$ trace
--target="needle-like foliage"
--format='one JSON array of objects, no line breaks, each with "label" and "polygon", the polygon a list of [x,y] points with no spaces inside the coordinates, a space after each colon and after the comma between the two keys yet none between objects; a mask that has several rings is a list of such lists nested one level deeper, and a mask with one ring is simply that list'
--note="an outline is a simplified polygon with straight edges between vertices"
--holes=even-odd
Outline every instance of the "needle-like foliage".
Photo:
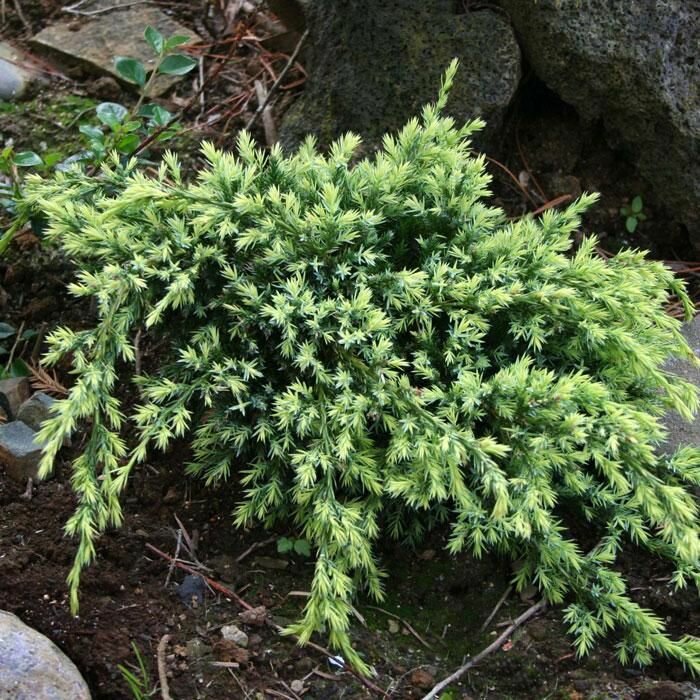
[{"label": "needle-like foliage", "polygon": [[[72,483],[80,503],[66,530],[80,541],[69,581],[74,609],[81,570],[93,560],[99,533],[123,520],[119,499],[135,465],[181,436],[192,435],[194,459],[186,470],[214,487],[241,488],[235,523],[291,523],[313,548],[317,564],[303,618],[289,629],[305,640],[319,630],[359,668],[368,669],[348,638],[352,598],[361,589],[382,598],[382,574],[373,549],[379,537],[417,537],[439,522],[450,528],[450,551],[500,552],[520,561],[517,586],[535,583],[549,602],[562,605],[579,654],[585,654],[601,636],[616,638],[621,661],[644,663],[665,654],[700,672],[700,643],[695,638],[670,639],[659,619],[633,601],[615,561],[623,545],[632,542],[671,560],[677,585],[700,581],[697,504],[688,486],[700,484],[700,451],[687,447],[668,457],[657,450],[665,435],[658,418],[671,407],[690,419],[698,404],[695,389],[662,369],[669,355],[693,357],[674,319],[663,312],[671,293],[692,309],[683,287],[664,266],[633,250],[602,260],[591,236],[574,248],[572,235],[594,197],[586,195],[564,210],[512,221],[486,202],[489,178],[468,145],[478,120],[459,128],[442,114],[456,66],[447,71],[439,98],[371,157],[352,165],[359,139],[348,134],[320,156],[311,140],[288,158],[277,148],[266,154],[241,133],[236,156],[204,145],[207,164],[190,183],[171,154],[152,178],[115,159],[95,177],[77,169],[28,182],[27,205],[49,217],[48,237],[77,262],[73,294],[96,299],[99,320],[88,330],[60,329],[51,334],[47,365],[71,357],[75,382],[40,435],[47,442],[42,473],[49,473],[66,434],[87,425],[88,439],[72,467]],[[133,337],[141,328],[161,340],[158,371],[135,377],[143,401],[126,412],[117,395],[135,355]],[[129,445],[123,438],[127,420],[135,424],[138,438]]]}]

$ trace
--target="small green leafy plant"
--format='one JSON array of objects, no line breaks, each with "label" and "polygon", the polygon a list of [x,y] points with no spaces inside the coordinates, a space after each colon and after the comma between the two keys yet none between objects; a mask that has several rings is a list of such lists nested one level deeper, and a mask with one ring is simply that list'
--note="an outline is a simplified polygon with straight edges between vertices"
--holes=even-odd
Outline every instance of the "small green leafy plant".
[{"label": "small green leafy plant", "polygon": [[310,545],[308,541],[304,539],[286,538],[288,537],[280,537],[277,541],[277,549],[278,553],[283,554],[294,553],[304,557],[311,557],[311,552]]},{"label": "small green leafy plant", "polygon": [[[144,37],[155,54],[155,66],[150,72],[142,62],[130,57],[115,57],[115,66],[121,77],[139,87],[139,100],[131,110],[119,103],[103,102],[95,108],[96,123],[82,123],[78,130],[85,140],[86,148],[65,158],[56,150],[42,155],[30,150],[16,153],[9,146],[0,153],[0,175],[6,175],[7,182],[0,181],[0,205],[13,217],[16,212],[16,203],[22,196],[21,179],[16,168],[32,168],[35,172],[46,174],[54,169],[65,170],[77,162],[96,169],[110,152],[116,152],[125,157],[134,153],[149,138],[160,144],[172,139],[178,132],[173,114],[157,103],[142,104],[158,75],[184,75],[198,65],[196,60],[175,50],[189,41],[189,37],[177,35],[166,38],[151,26],[145,28]],[[12,224],[0,238],[0,257],[4,254],[18,230],[26,223],[26,217],[16,217]]]},{"label": "small green leafy plant", "polygon": [[[77,610],[80,571],[95,559],[98,534],[122,521],[120,499],[136,465],[188,434],[194,458],[185,470],[213,487],[236,489],[240,497],[234,524],[291,525],[314,553],[315,569],[302,619],[288,628],[304,642],[320,631],[360,670],[371,670],[349,639],[353,597],[361,591],[381,600],[384,580],[375,543],[390,537],[414,543],[438,524],[448,530],[450,552],[501,553],[520,563],[514,580],[519,591],[534,583],[550,604],[561,605],[579,655],[589,652],[597,639],[614,637],[620,661],[647,664],[662,654],[700,672],[700,641],[694,637],[670,638],[660,619],[633,600],[617,558],[631,542],[669,560],[675,585],[700,584],[699,509],[691,488],[700,484],[700,449],[685,447],[668,456],[657,449],[666,435],[659,418],[672,407],[689,420],[698,407],[697,389],[663,369],[669,356],[694,358],[677,321],[663,311],[671,295],[679,297],[689,319],[694,309],[683,285],[667,268],[637,251],[623,251],[608,260],[598,257],[593,236],[572,247],[581,215],[596,199],[588,194],[563,210],[509,222],[501,209],[487,205],[489,176],[468,142],[481,121],[458,127],[442,113],[457,66],[450,66],[436,104],[427,106],[373,157],[355,162],[359,138],[349,133],[321,156],[311,139],[289,157],[276,147],[266,154],[242,132],[235,156],[204,144],[207,165],[188,182],[175,155],[168,153],[155,177],[113,155],[94,176],[77,167],[47,180],[31,175],[23,207],[47,213],[47,236],[74,259],[78,273],[71,292],[97,301],[95,327],[53,332],[46,364],[71,359],[75,384],[41,431],[43,476],[49,475],[65,437],[84,424],[88,437],[71,470],[79,505],[66,530],[80,541],[69,578],[71,609]],[[159,366],[133,378],[142,396],[138,406],[123,405],[118,391],[135,359],[134,336],[145,331],[160,338]]]},{"label": "small green leafy plant", "polygon": [[636,196],[631,202],[630,204],[624,206],[620,209],[620,213],[625,219],[625,224],[626,230],[630,233],[634,233],[638,227],[639,223],[643,221],[647,218],[643,211],[643,201],[641,196]]}]

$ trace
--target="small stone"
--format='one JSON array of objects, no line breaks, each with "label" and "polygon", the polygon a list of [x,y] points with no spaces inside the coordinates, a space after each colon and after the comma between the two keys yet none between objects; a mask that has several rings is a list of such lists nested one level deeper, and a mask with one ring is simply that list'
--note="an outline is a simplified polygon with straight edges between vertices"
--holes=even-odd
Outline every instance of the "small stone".
[{"label": "small stone", "polygon": [[255,559],[254,564],[260,567],[268,569],[277,570],[285,570],[288,566],[289,562],[285,560],[262,556]]},{"label": "small stone", "polygon": [[212,654],[212,649],[205,642],[198,638],[187,640],[186,647],[186,654],[190,659],[197,660]]},{"label": "small stone", "polygon": [[36,434],[31,428],[21,421],[15,421],[0,425],[0,463],[4,466],[7,473],[12,479],[22,484],[26,483],[29,478],[38,479],[39,464],[42,454],[42,445],[35,440]]},{"label": "small stone", "polygon": [[299,694],[303,692],[305,687],[302,680],[295,679],[290,683],[291,690],[295,693]]},{"label": "small stone", "polygon": [[26,93],[31,82],[37,79],[38,75],[32,68],[27,57],[7,42],[0,41],[0,101],[12,101],[20,98]]},{"label": "small stone", "polygon": [[177,594],[181,601],[188,607],[196,608],[204,602],[205,590],[206,590],[204,582],[201,576],[195,575],[187,575],[181,584],[177,587]]},{"label": "small stone", "polygon": [[16,413],[17,420],[22,421],[35,431],[40,430],[42,423],[49,418],[52,405],[55,403],[55,399],[44,392],[38,392],[23,402]]},{"label": "small stone", "polygon": [[398,634],[400,628],[399,624],[396,620],[392,619],[388,619],[388,628],[390,633],[393,634]]},{"label": "small stone", "polygon": [[[117,79],[122,79],[115,66],[114,56],[128,56],[141,60],[149,71],[154,65],[153,53],[143,36],[143,27],[152,26],[165,36],[179,35],[187,37],[191,42],[200,41],[199,37],[187,28],[176,22],[158,8],[145,5],[134,5],[127,0],[94,0],[91,4],[91,10],[100,10],[109,7],[112,11],[94,15],[77,26],[71,21],[60,21],[46,27],[31,39],[31,43],[38,48],[60,56],[66,64],[66,70],[85,67],[109,75]],[[183,76],[159,75],[149,87],[149,97],[160,95],[180,80]],[[118,5],[126,5],[121,10]]]},{"label": "small stone", "polygon": [[435,684],[435,677],[424,668],[420,668],[413,671],[410,677],[410,681],[413,686],[423,689],[429,689]]},{"label": "small stone", "polygon": [[90,700],[91,696],[87,685],[75,666],[56,645],[43,635],[24,624],[19,618],[8,612],[0,611],[0,698],[30,698],[34,700]]},{"label": "small stone", "polygon": [[26,377],[19,377],[0,380],[0,403],[7,413],[9,417],[14,419],[22,403],[30,397],[31,393],[30,383]]},{"label": "small stone", "polygon": [[246,648],[249,640],[247,634],[234,625],[226,625],[221,628],[221,633],[224,640],[231,641],[241,647]]},{"label": "small stone", "polygon": [[261,626],[265,624],[268,615],[266,606],[259,606],[252,609],[243,611],[239,613],[239,617],[243,623],[255,626]]}]

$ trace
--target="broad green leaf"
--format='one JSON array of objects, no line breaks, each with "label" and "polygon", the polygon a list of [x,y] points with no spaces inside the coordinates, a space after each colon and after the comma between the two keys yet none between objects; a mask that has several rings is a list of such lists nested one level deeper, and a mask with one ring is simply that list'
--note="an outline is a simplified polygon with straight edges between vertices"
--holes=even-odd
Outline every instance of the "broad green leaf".
[{"label": "broad green leaf", "polygon": [[9,369],[8,373],[10,377],[26,377],[30,375],[30,371],[27,365],[23,360],[18,358],[13,361]]},{"label": "broad green leaf", "polygon": [[23,167],[29,167],[42,165],[44,160],[36,153],[32,151],[24,151],[16,154],[13,161],[16,166]]},{"label": "broad green leaf", "polygon": [[144,32],[144,36],[149,45],[154,52],[159,55],[163,52],[165,41],[163,35],[151,26],[147,26]]},{"label": "broad green leaf", "polygon": [[197,60],[188,56],[181,54],[175,54],[166,57],[158,67],[158,72],[169,75],[183,75],[191,71],[197,64]]},{"label": "broad green leaf", "polygon": [[130,57],[115,57],[115,66],[120,75],[128,81],[143,87],[146,81],[146,70],[142,62]]},{"label": "broad green leaf", "polygon": [[79,126],[79,131],[86,136],[91,140],[103,141],[104,136],[102,130],[98,127],[91,125],[84,124]]},{"label": "broad green leaf", "polygon": [[96,113],[99,120],[104,124],[114,129],[122,123],[128,114],[128,110],[121,104],[108,102],[100,103],[96,108]]},{"label": "broad green leaf", "polygon": [[629,233],[634,233],[637,227],[638,223],[638,219],[632,216],[628,216],[626,220],[626,228]]},{"label": "broad green leaf", "polygon": [[171,112],[157,104],[147,104],[140,109],[139,114],[148,118],[154,122],[158,126],[165,126],[173,116]]},{"label": "broad green leaf", "polygon": [[53,151],[43,155],[44,164],[47,166],[52,167],[58,163],[63,158],[63,154],[58,151]]},{"label": "broad green leaf", "polygon": [[305,557],[310,557],[311,553],[310,546],[307,540],[302,539],[294,540],[294,551],[298,554]]},{"label": "broad green leaf", "polygon": [[640,213],[643,208],[643,202],[641,196],[636,196],[632,201],[631,208],[633,213]]},{"label": "broad green leaf", "polygon": [[138,135],[133,133],[125,136],[117,142],[117,150],[122,153],[127,154],[132,153],[138,146],[140,142],[140,139]]},{"label": "broad green leaf", "polygon": [[0,322],[0,340],[6,339],[15,335],[16,330],[13,326],[9,324],[4,322]]},{"label": "broad green leaf", "polygon": [[286,553],[290,552],[293,548],[294,545],[291,539],[284,537],[282,537],[277,540],[277,549],[278,553]]},{"label": "broad green leaf", "polygon": [[164,52],[168,52],[193,40],[190,37],[182,35],[173,35],[166,40],[164,47]]}]

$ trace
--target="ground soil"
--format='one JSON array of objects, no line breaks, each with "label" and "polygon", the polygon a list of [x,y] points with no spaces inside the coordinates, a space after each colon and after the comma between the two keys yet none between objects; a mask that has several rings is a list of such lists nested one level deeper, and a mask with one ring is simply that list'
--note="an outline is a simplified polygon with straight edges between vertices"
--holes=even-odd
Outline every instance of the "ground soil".
[{"label": "ground soil", "polygon": [[[181,476],[188,453],[185,446],[145,466],[133,479],[126,497],[124,526],[101,537],[96,564],[84,574],[79,618],[69,614],[65,580],[76,546],[62,531],[75,506],[69,483],[71,455],[81,448],[78,434],[55,478],[35,487],[31,501],[20,498],[25,485],[15,484],[0,470],[0,608],[13,612],[61,646],[85,676],[96,699],[132,698],[119,665],[135,670],[137,648],[149,672],[148,692],[157,687],[156,651],[161,638],[169,636],[164,655],[172,698],[369,698],[379,696],[313,648],[300,648],[268,627],[243,623],[238,617],[242,607],[211,586],[200,602],[177,595],[187,574],[154,553],[149,544],[172,556],[185,530],[197,543],[193,553],[180,548],[182,558],[199,560],[201,573],[233,591],[253,606],[264,606],[270,620],[283,625],[299,616],[312,573],[310,560],[277,552],[277,540],[290,532],[235,531],[230,523],[237,490],[211,492]],[[511,594],[486,630],[479,629],[510,583],[511,569],[507,562],[448,556],[445,550],[445,533],[436,532],[417,550],[384,542],[381,556],[387,572],[387,600],[378,608],[360,599],[352,639],[378,673],[372,682],[396,698],[419,698],[437,681],[494,640],[506,625],[535,601],[526,595]],[[594,189],[603,193],[603,203],[587,217],[586,227],[601,234],[601,247],[611,252],[621,245],[651,247],[658,258],[688,259],[682,230],[664,238],[653,195],[636,176],[628,158],[609,147],[597,124],[582,125],[573,112],[534,79],[525,82],[491,164],[497,201],[513,216],[541,207],[559,195]],[[520,630],[443,698],[653,698],[690,688],[689,679],[677,665],[660,663],[644,671],[619,666],[613,658],[614,639],[586,659],[576,660],[558,610],[549,610]],[[68,296],[65,286],[72,276],[71,264],[42,243],[37,233],[25,232],[0,265],[2,319],[46,332],[61,323],[76,328],[90,321],[91,309]],[[187,135],[179,145],[189,154],[203,137],[224,142],[249,119],[256,104],[239,97],[266,62],[279,71],[286,57],[261,51],[259,44],[244,42],[193,113],[186,115]],[[100,101],[103,85],[55,78],[28,102],[0,112],[0,133],[21,148],[36,149],[40,141],[68,150],[77,146],[67,126],[78,112]],[[700,613],[695,594],[673,592],[665,563],[631,550],[620,563],[639,602],[659,612],[675,635],[698,632]],[[630,197],[643,194],[649,218],[634,236],[626,233],[618,210]],[[20,2],[33,31],[59,15],[63,1]],[[221,627],[237,623],[250,636],[247,653],[222,642]],[[21,44],[29,33],[8,2],[4,32]],[[169,3],[177,18],[203,33],[192,3]],[[244,34],[270,22],[248,16],[235,31]],[[180,87],[165,105],[177,107],[191,94],[191,88]],[[294,89],[276,101],[274,116],[278,119]],[[213,40],[208,49],[214,58],[227,48]],[[25,358],[37,349],[30,344],[17,350]],[[59,380],[71,381],[59,368]]]}]

